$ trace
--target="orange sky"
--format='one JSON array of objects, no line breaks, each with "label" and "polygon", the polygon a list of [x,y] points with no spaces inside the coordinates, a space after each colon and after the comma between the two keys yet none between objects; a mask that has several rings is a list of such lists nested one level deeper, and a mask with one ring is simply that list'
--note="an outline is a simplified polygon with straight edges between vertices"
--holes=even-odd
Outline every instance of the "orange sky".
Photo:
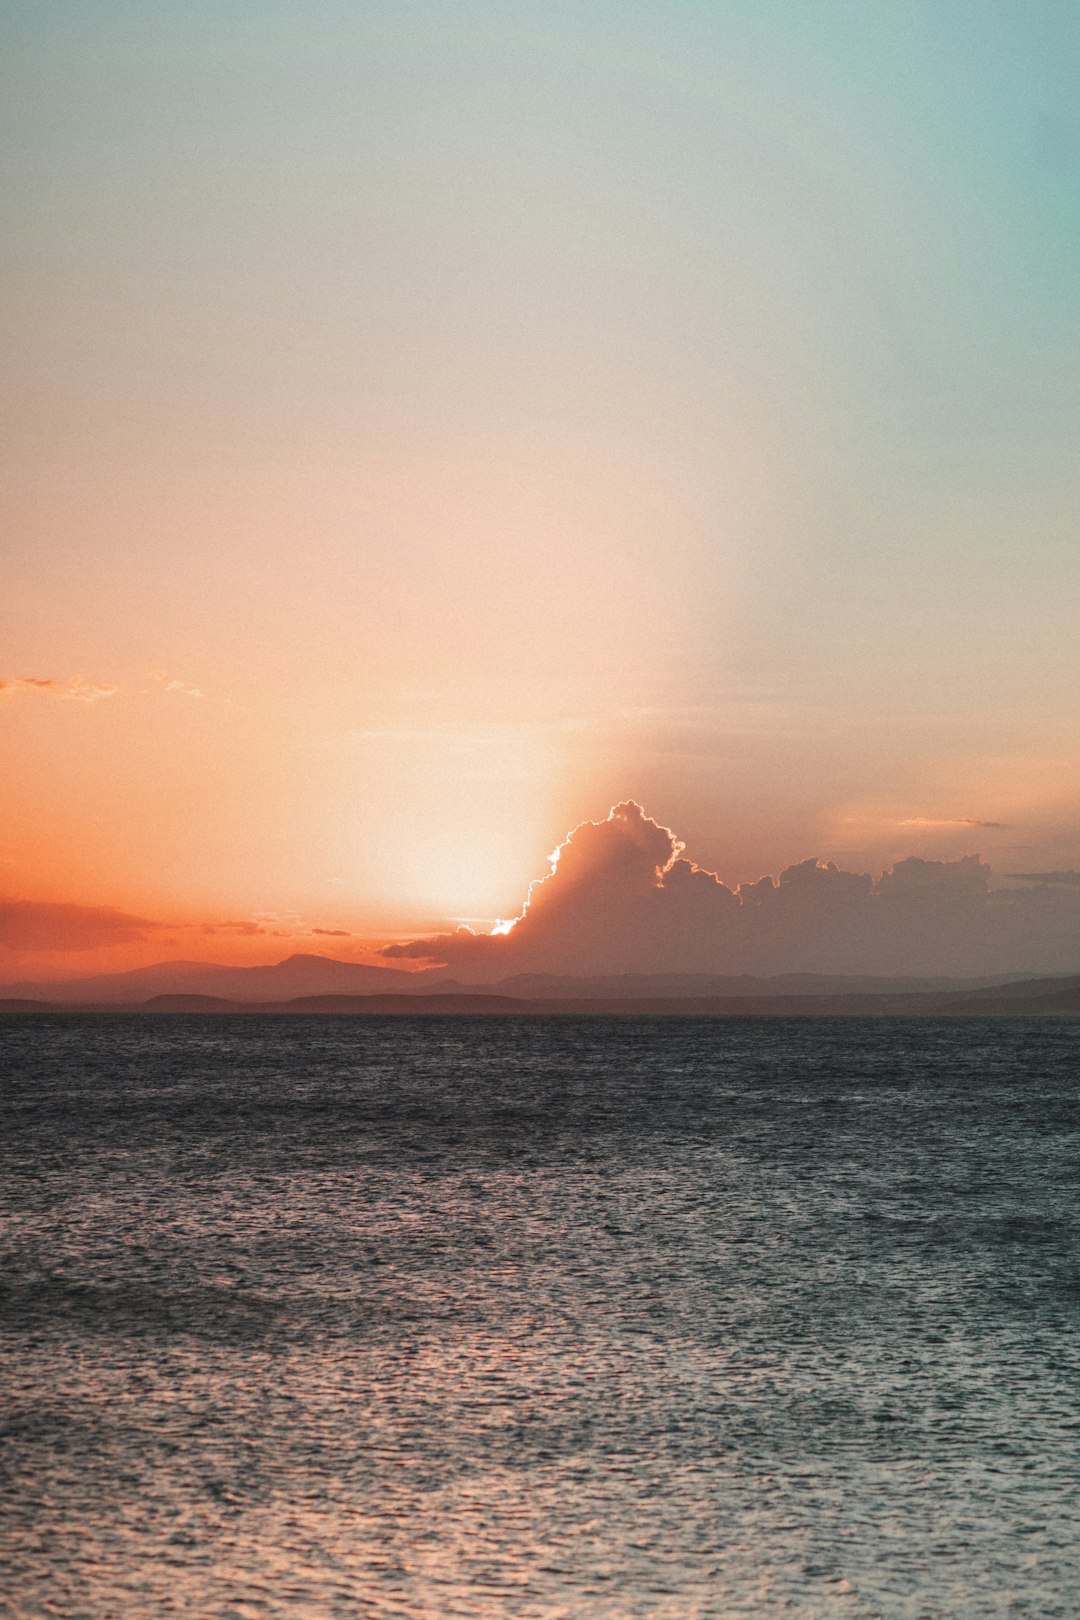
[{"label": "orange sky", "polygon": [[1,902],[107,909],[145,921],[126,925],[50,912],[8,931],[0,979],[94,971],[175,955],[262,962],[298,949],[362,955],[372,942],[512,915],[567,829],[630,796],[676,830],[695,859],[733,885],[814,854],[873,872],[910,853],[946,860],[977,848],[997,872],[1080,867],[1080,694],[1074,609],[1080,584],[1075,219],[1051,168],[1014,158],[1069,100],[1052,39],[1002,16],[975,39],[930,16],[909,30],[887,9],[855,29],[755,5],[620,14],[617,50],[602,7],[541,15],[480,7],[294,9],[270,4],[257,36],[197,7],[184,27],[107,4],[86,14],[46,3],[13,24],[3,105],[13,221],[5,263],[7,451],[0,641]]}]

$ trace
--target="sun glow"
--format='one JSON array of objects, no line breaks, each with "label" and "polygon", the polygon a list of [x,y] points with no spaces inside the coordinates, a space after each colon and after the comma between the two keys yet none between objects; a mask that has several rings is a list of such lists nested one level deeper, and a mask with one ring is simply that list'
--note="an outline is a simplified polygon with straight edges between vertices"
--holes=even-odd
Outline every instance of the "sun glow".
[{"label": "sun glow", "polygon": [[537,879],[530,883],[525,902],[520,914],[508,920],[497,919],[495,925],[490,931],[492,936],[507,936],[523,918],[528,910],[535,889],[556,871],[563,845],[559,844],[547,857],[551,867],[545,878]]}]

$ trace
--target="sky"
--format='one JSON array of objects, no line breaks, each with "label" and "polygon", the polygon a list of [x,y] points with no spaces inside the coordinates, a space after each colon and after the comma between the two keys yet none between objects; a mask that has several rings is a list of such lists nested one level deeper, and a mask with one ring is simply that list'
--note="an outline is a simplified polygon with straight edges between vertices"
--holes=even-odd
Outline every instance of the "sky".
[{"label": "sky", "polygon": [[977,853],[997,888],[1014,872],[1065,876],[1020,887],[1061,897],[1080,865],[1080,457],[1080,13],[1070,0],[637,3],[192,3],[13,1],[2,16],[3,590],[0,594],[0,979],[97,971],[170,956],[263,962],[297,949],[374,959],[380,946],[514,918],[569,831],[631,801],[730,890],[814,858],[874,878],[908,858],[951,864]]}]

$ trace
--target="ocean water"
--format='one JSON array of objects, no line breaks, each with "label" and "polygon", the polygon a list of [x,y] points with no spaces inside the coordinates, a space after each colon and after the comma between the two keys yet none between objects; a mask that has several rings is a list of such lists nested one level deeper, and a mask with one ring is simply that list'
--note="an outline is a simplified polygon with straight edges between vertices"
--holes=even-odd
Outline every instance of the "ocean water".
[{"label": "ocean water", "polygon": [[1051,1617],[1080,1615],[1080,1021],[92,1018],[54,1016],[2,1022],[0,1613],[51,1616],[619,1617]]}]

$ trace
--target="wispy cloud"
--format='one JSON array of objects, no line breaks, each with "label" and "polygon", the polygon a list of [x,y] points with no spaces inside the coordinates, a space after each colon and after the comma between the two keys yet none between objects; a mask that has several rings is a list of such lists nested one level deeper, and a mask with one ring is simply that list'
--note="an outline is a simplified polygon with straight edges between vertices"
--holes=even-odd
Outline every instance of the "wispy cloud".
[{"label": "wispy cloud", "polygon": [[23,676],[0,679],[0,692],[12,694],[20,690],[52,690],[61,684],[54,679]]},{"label": "wispy cloud", "polygon": [[67,683],[59,695],[63,698],[89,704],[114,696],[118,689],[116,685],[107,685],[89,682],[79,677]]},{"label": "wispy cloud", "polygon": [[116,685],[92,682],[79,675],[65,679],[27,676],[0,678],[0,698],[10,697],[22,691],[41,693],[58,699],[89,704],[114,696],[118,689]]},{"label": "wispy cloud", "polygon": [[314,927],[309,931],[315,935],[320,935],[334,937],[351,937],[349,930]]},{"label": "wispy cloud", "polygon": [[901,818],[896,824],[901,827],[916,828],[967,827],[996,830],[1007,830],[1010,824],[989,820],[953,817],[946,818],[920,817]]},{"label": "wispy cloud", "polygon": [[203,698],[204,694],[199,687],[191,685],[163,670],[154,670],[149,672],[147,678],[159,684],[165,692],[173,693],[197,699]]},{"label": "wispy cloud", "polygon": [[243,936],[251,936],[265,934],[271,932],[260,923],[249,919],[202,924],[202,932],[208,934],[215,934],[222,933]]}]

